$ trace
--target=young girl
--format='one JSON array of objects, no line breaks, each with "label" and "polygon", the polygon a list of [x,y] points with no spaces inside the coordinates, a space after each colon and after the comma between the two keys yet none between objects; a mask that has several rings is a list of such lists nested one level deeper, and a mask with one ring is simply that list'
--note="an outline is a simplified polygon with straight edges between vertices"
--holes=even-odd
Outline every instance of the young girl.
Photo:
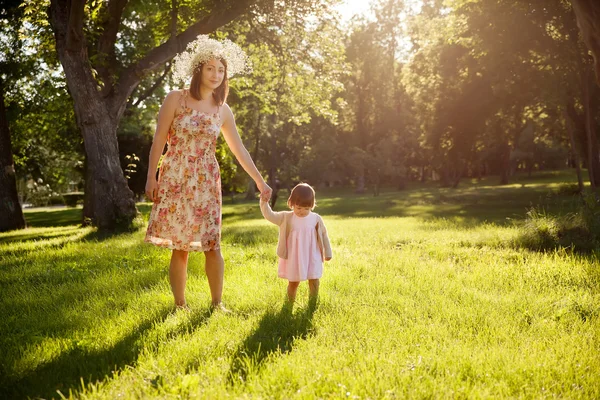
[{"label": "young girl", "polygon": [[311,299],[315,299],[318,294],[319,283],[323,270],[323,261],[329,261],[332,257],[332,252],[326,228],[321,217],[311,211],[316,206],[314,189],[309,184],[301,183],[293,188],[287,203],[291,211],[273,212],[266,198],[261,197],[260,206],[263,216],[269,221],[279,226],[279,240],[277,248],[277,254],[279,258],[278,276],[288,280],[287,297],[292,303],[295,299],[300,281],[308,280]]}]

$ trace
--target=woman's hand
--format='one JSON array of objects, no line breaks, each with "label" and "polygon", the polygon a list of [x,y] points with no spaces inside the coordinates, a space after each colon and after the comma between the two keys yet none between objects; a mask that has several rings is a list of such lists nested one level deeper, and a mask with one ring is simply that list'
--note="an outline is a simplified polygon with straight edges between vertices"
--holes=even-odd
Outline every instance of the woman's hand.
[{"label": "woman's hand", "polygon": [[272,191],[271,187],[268,185],[264,181],[257,185],[259,190],[261,194],[260,196],[262,201],[269,201],[270,197],[271,197]]},{"label": "woman's hand", "polygon": [[156,178],[152,177],[148,177],[147,180],[145,189],[145,193],[148,199],[153,202],[156,202],[158,193],[158,183]]}]

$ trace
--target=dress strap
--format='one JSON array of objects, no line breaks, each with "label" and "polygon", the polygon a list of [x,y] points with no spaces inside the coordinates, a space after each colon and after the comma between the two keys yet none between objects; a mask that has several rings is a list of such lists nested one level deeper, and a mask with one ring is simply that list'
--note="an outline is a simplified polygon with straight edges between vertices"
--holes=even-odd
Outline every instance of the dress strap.
[{"label": "dress strap", "polygon": [[185,109],[187,109],[187,99],[188,91],[187,89],[183,89],[182,94],[180,97],[180,106]]}]

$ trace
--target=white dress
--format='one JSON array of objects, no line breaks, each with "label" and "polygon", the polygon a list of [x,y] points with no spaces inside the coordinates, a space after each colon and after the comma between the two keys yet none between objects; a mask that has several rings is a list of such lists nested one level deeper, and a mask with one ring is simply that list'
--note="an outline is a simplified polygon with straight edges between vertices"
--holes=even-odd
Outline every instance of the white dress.
[{"label": "white dress", "polygon": [[316,213],[310,212],[307,216],[303,217],[292,215],[289,235],[287,239],[287,247],[288,259],[279,259],[278,272],[278,276],[293,282],[297,282],[312,279],[317,279],[321,278],[323,271],[323,262],[317,239],[317,225],[318,219]]}]

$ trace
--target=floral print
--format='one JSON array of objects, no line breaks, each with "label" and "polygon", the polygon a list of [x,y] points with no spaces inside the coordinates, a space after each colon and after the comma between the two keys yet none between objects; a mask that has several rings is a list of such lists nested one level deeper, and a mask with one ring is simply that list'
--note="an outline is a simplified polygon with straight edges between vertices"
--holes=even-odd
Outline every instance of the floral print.
[{"label": "floral print", "polygon": [[168,150],[164,156],[160,170],[158,185],[158,198],[152,207],[145,241],[166,248],[189,251],[206,251],[220,249],[221,223],[221,208],[222,204],[220,172],[215,154],[216,142],[220,132],[220,119],[218,113],[210,114],[186,107],[175,117],[168,134]]}]

